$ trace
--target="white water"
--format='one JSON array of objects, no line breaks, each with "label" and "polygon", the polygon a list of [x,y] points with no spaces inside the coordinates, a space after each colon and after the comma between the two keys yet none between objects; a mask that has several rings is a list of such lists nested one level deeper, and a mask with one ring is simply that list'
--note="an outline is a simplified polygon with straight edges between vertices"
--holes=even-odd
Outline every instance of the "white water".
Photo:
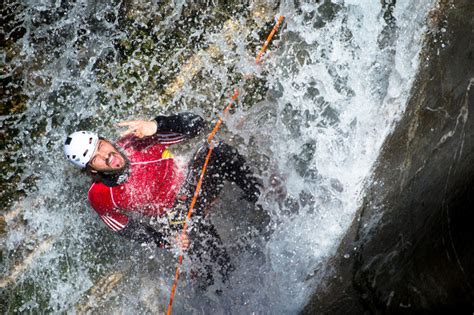
[{"label": "white water", "polygon": [[[205,56],[203,75],[186,84],[171,100],[166,108],[169,112],[190,109],[208,118],[223,107],[233,88],[231,66],[246,73],[254,71],[267,82],[270,91],[250,108],[240,108],[226,119],[228,130],[221,138],[239,145],[239,151],[248,157],[266,186],[259,203],[271,214],[272,233],[269,241],[253,240],[256,250],[231,251],[237,269],[219,297],[211,290],[204,296],[196,294],[184,278],[180,283],[174,305],[175,313],[296,313],[302,308],[314,289],[327,281],[327,261],[335,252],[359,205],[363,186],[385,138],[404,110],[417,69],[427,13],[434,0],[412,1],[397,1],[393,14],[396,20],[396,36],[382,50],[378,41],[385,24],[379,1],[333,1],[338,8],[331,17],[317,4],[303,4],[299,9],[289,5],[281,5],[278,13],[286,16],[286,26],[278,46],[259,69],[252,64],[255,52],[246,50],[247,41],[234,38],[235,48],[229,47],[219,28],[197,28],[193,34],[202,34],[205,45],[217,44],[222,51],[224,63]],[[166,111],[157,104],[154,82],[185,63],[180,57],[197,54],[202,48],[175,44],[169,58],[161,61],[156,54],[141,55],[137,50],[127,62],[121,62],[115,46],[116,41],[134,37],[119,27],[118,21],[104,18],[110,13],[119,14],[120,3],[114,6],[81,2],[71,6],[64,15],[49,23],[38,25],[42,11],[57,11],[58,4],[25,4],[24,21],[27,31],[21,42],[21,52],[10,63],[24,66],[24,88],[30,98],[27,110],[21,115],[1,118],[11,120],[18,129],[23,149],[14,156],[24,182],[33,174],[36,180],[33,188],[20,184],[17,190],[26,189],[26,198],[16,206],[21,208],[26,224],[20,224],[10,230],[4,243],[8,254],[4,268],[7,275],[13,268],[15,251],[24,257],[38,245],[50,240],[52,246],[38,253],[13,285],[6,288],[2,296],[13,310],[73,311],[80,304],[99,311],[132,313],[162,311],[168,302],[175,261],[170,254],[157,252],[150,248],[138,249],[108,232],[86,203],[88,180],[64,162],[61,150],[64,136],[77,128],[95,128],[107,137],[116,138],[114,123],[121,119],[149,117]],[[97,281],[117,271],[124,277],[105,295],[86,293]],[[157,35],[171,28],[186,6],[181,1],[155,26]],[[240,209],[223,209],[230,218],[222,224],[238,224],[248,213],[231,218]],[[81,41],[77,32],[82,26],[88,35]],[[315,23],[321,13],[326,23],[316,28]],[[238,15],[233,18],[246,26],[247,17]],[[96,66],[108,53],[110,57],[105,66]],[[154,64],[163,65],[156,75],[151,69]],[[134,77],[127,71],[141,69],[140,76]],[[38,135],[30,135],[44,124],[43,131]],[[21,296],[21,302],[13,302],[13,294]],[[39,41],[42,36],[52,45],[48,46]],[[162,47],[158,36],[154,47]],[[232,241],[232,235],[223,237]]]}]

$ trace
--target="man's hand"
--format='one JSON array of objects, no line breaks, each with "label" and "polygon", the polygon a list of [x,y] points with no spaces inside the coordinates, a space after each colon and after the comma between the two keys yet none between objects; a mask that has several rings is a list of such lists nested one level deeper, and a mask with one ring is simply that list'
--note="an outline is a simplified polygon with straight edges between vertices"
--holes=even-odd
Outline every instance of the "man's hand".
[{"label": "man's hand", "polygon": [[178,247],[183,251],[187,250],[190,244],[190,241],[187,234],[185,233],[180,232],[176,235],[175,240],[175,241],[173,245]]},{"label": "man's hand", "polygon": [[132,134],[137,137],[140,138],[153,135],[157,132],[157,125],[156,121],[152,120],[153,121],[144,121],[139,120],[135,121],[125,121],[118,123],[118,126],[124,127],[124,126],[129,128],[125,132],[121,133],[122,138],[123,137],[127,135]]}]

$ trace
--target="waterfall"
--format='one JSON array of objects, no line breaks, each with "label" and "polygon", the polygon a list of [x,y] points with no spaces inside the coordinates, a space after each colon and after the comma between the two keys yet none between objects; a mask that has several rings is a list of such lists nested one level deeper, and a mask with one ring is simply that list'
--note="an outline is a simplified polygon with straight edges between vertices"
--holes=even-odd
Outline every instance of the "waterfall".
[{"label": "waterfall", "polygon": [[[86,201],[90,180],[70,165],[63,156],[62,147],[65,136],[75,130],[92,129],[109,139],[117,139],[120,131],[116,124],[120,120],[139,118],[150,119],[156,115],[190,110],[214,122],[236,88],[241,92],[234,113],[224,116],[225,126],[218,137],[239,148],[265,186],[258,204],[269,216],[263,218],[238,201],[239,190],[228,186],[212,214],[236,269],[227,284],[217,284],[203,293],[194,290],[190,261],[186,259],[174,304],[175,313],[236,313],[293,314],[301,310],[311,293],[331,278],[330,259],[353,219],[360,204],[364,186],[384,140],[403,113],[417,71],[428,12],[434,5],[434,0],[407,1],[327,0],[316,3],[257,1],[248,3],[208,1],[205,6],[196,1],[79,1],[12,1],[3,9],[5,41],[2,54],[4,93],[2,97],[2,214],[6,223],[2,235],[2,260],[1,305],[4,312],[102,312],[145,313],[163,312],[168,302],[176,261],[175,253],[133,244],[107,230]],[[278,33],[260,65],[255,65],[254,58],[274,22],[274,17],[285,15],[285,25]],[[187,158],[196,147],[196,141],[175,149]]]}]

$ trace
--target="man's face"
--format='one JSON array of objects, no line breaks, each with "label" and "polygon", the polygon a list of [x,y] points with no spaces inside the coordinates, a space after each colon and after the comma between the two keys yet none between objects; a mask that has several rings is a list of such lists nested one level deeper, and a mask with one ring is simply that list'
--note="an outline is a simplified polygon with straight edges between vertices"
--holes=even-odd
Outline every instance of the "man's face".
[{"label": "man's face", "polygon": [[105,140],[100,139],[91,159],[88,164],[96,171],[110,171],[119,170],[123,168],[126,163],[125,159],[121,153],[109,142]]}]

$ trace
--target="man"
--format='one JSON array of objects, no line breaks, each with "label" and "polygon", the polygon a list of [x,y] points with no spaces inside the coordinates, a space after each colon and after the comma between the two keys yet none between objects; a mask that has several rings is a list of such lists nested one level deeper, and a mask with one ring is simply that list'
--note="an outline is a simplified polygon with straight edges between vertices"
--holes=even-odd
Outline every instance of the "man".
[{"label": "man", "polygon": [[[72,163],[81,168],[94,179],[88,194],[90,203],[102,220],[110,229],[127,238],[141,242],[155,242],[159,247],[169,248],[174,243],[185,249],[189,248],[189,253],[199,265],[208,285],[213,284],[212,262],[216,260],[224,281],[232,268],[228,256],[214,227],[205,217],[206,209],[217,197],[223,186],[224,180],[235,182],[244,192],[244,198],[254,203],[259,197],[259,185],[242,156],[233,148],[221,142],[213,150],[201,191],[194,210],[190,232],[191,244],[187,236],[179,237],[207,152],[206,146],[199,149],[187,167],[175,160],[167,146],[195,137],[202,131],[204,123],[201,117],[190,113],[183,113],[169,116],[159,116],[150,121],[129,121],[118,124],[129,128],[117,143],[113,143],[92,132],[84,131],[76,132],[67,137],[64,146],[65,155]],[[160,226],[159,230],[155,230],[146,223],[145,217],[154,217]]]}]

